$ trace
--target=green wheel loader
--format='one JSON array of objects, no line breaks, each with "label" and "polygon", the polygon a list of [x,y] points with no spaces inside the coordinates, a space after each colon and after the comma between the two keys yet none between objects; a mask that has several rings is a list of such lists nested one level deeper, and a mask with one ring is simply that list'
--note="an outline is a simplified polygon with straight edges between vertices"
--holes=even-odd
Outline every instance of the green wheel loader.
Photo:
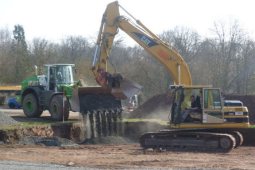
[{"label": "green wheel loader", "polygon": [[[48,110],[53,120],[59,121],[62,120],[67,120],[69,116],[69,111],[80,112],[84,119],[89,119],[91,131],[97,130],[97,136],[100,136],[103,131],[103,135],[110,135],[117,123],[117,118],[121,118],[122,107],[121,104],[121,100],[134,94],[122,92],[121,87],[114,86],[104,87],[99,86],[89,87],[82,87],[80,81],[74,81],[74,64],[48,64],[44,66],[44,75],[38,75],[36,70],[36,74],[22,81],[21,86],[21,93],[20,100],[24,113],[28,117],[33,118],[40,117],[44,110]],[[91,137],[95,136],[93,132]],[[123,88],[130,88],[126,86]],[[134,88],[140,88],[139,86]]]}]

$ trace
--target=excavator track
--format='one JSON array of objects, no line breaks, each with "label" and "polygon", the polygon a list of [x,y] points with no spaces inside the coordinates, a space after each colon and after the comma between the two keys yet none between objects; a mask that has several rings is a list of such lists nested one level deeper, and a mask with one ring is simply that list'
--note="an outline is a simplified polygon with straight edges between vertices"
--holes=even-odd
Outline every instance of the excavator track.
[{"label": "excavator track", "polygon": [[146,149],[150,148],[155,149],[178,150],[179,151],[190,151],[188,150],[196,151],[229,152],[236,147],[236,139],[231,134],[219,133],[208,132],[192,131],[180,131],[170,130],[168,131],[146,133],[140,137],[140,144],[142,148]]},{"label": "excavator track", "polygon": [[240,132],[236,131],[232,131],[230,134],[235,138],[236,142],[235,148],[239,147],[243,144],[244,138],[243,140],[243,136]]}]

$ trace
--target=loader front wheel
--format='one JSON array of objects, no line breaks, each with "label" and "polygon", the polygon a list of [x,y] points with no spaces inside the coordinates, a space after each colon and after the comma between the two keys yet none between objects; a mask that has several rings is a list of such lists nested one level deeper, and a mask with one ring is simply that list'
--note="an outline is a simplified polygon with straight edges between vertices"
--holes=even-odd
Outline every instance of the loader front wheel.
[{"label": "loader front wheel", "polygon": [[35,95],[31,93],[27,94],[26,94],[23,99],[22,104],[23,111],[26,116],[30,118],[33,118],[40,117],[43,111],[39,106],[39,104],[37,100]]},{"label": "loader front wheel", "polygon": [[56,95],[54,96],[53,96],[50,102],[50,106],[49,109],[52,119],[57,121],[66,120],[68,119],[69,115],[69,105],[66,98],[61,95]]}]

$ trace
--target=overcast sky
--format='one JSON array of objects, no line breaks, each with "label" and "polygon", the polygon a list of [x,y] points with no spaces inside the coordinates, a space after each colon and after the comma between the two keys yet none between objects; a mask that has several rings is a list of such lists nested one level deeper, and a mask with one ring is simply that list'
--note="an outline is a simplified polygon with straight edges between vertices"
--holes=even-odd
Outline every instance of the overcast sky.
[{"label": "overcast sky", "polygon": [[[62,39],[69,35],[80,35],[92,39],[96,39],[97,34],[100,24],[101,18],[107,4],[114,0],[0,0],[0,28],[8,28],[12,31],[15,24],[19,24],[24,27],[27,40],[31,40],[34,38],[44,38],[47,40],[59,42]],[[218,21],[229,22],[237,19],[242,28],[247,32],[255,39],[255,0],[119,0],[120,4],[135,17],[140,20],[152,31],[157,34],[167,30],[173,29],[176,26],[182,26],[196,30],[201,36],[209,36],[211,33],[210,29],[213,28],[213,22]]]}]

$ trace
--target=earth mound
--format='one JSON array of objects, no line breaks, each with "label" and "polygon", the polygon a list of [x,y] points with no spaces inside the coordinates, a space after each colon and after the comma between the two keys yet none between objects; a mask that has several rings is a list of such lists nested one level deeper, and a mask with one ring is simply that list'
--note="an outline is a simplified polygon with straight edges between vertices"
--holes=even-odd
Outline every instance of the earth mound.
[{"label": "earth mound", "polygon": [[172,101],[171,97],[167,94],[159,94],[154,96],[148,100],[140,106],[137,109],[130,113],[129,117],[132,118],[161,118],[166,121],[170,112],[171,102]]}]

